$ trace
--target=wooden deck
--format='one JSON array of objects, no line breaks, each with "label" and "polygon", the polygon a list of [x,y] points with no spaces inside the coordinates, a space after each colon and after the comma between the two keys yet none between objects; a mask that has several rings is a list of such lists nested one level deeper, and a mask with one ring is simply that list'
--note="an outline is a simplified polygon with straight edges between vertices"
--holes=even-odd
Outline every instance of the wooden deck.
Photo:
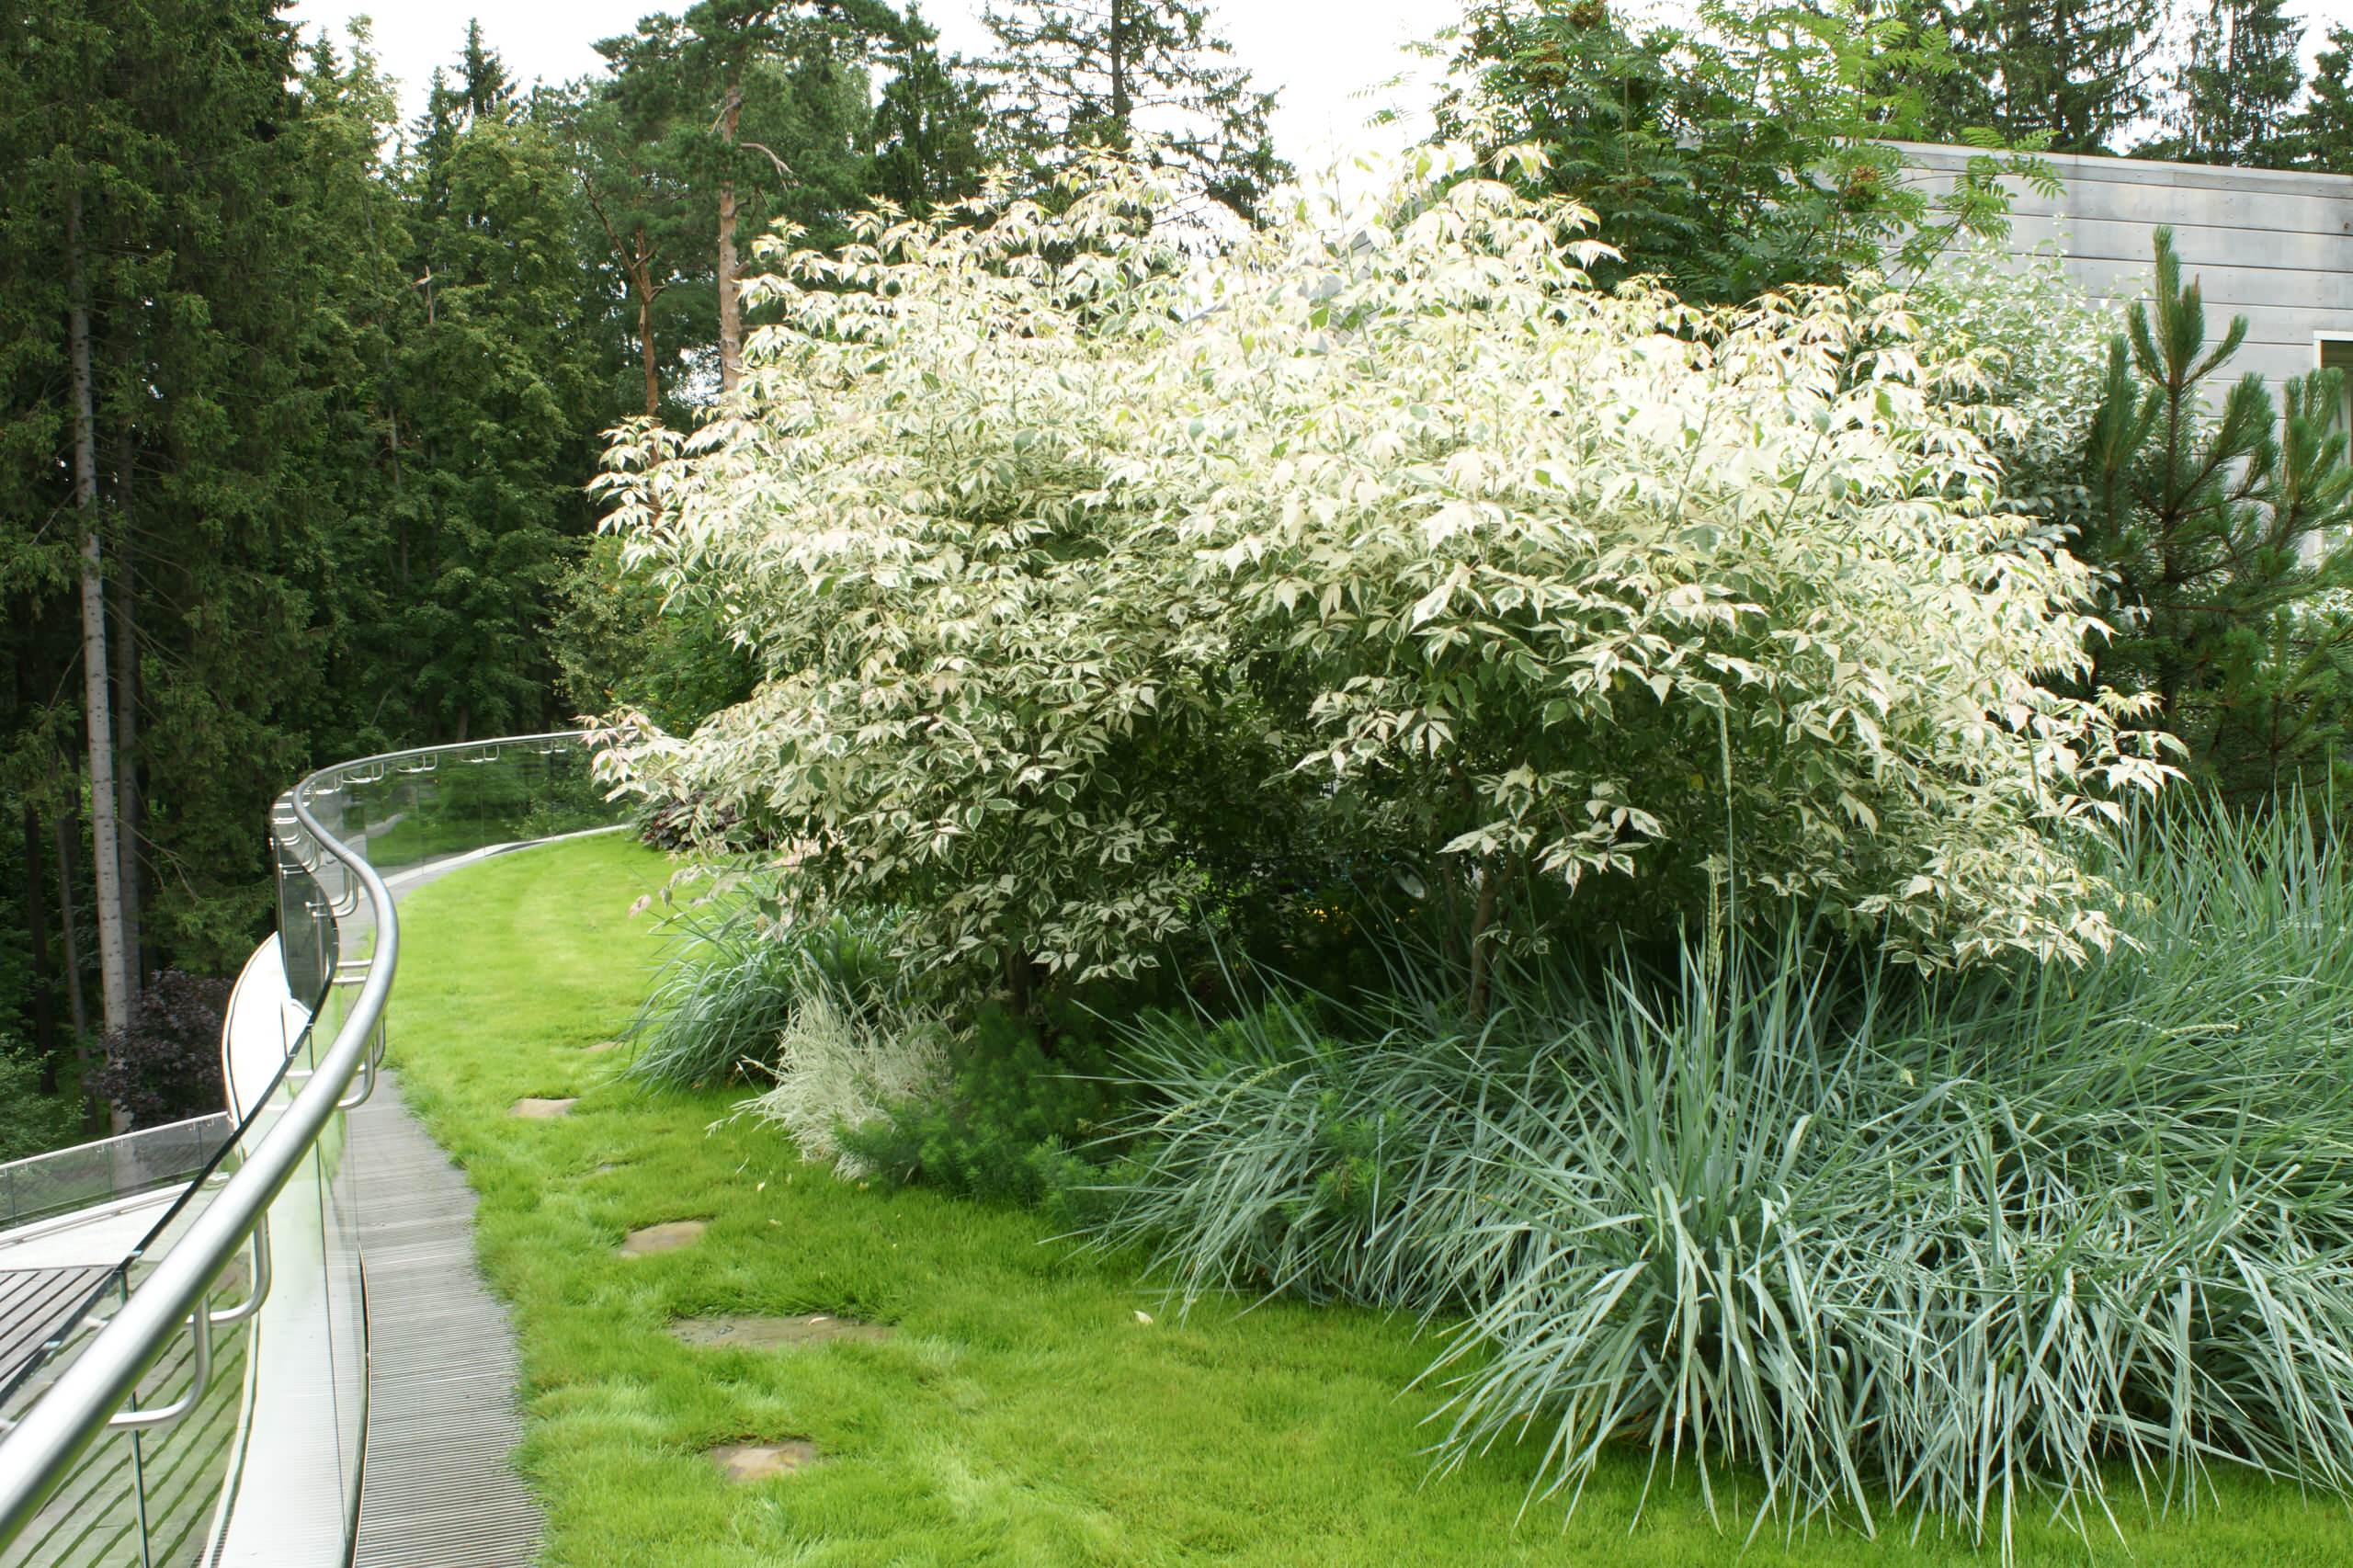
[{"label": "wooden deck", "polygon": [[25,1268],[0,1270],[0,1387],[7,1384],[52,1336],[69,1326],[103,1278],[112,1271],[104,1267]]},{"label": "wooden deck", "polygon": [[365,1258],[369,1341],[369,1384],[366,1456],[354,1568],[527,1568],[539,1551],[542,1519],[510,1458],[520,1433],[517,1352],[505,1311],[482,1280],[474,1260],[472,1224],[475,1199],[462,1175],[402,1104],[394,1074],[385,1073],[370,1102],[349,1114],[350,1146],[362,1199],[359,1232]]}]

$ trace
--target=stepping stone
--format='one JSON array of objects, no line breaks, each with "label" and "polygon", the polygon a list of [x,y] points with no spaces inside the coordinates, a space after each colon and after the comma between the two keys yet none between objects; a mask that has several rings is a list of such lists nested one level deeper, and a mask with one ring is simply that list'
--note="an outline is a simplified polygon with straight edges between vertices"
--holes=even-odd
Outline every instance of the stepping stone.
[{"label": "stepping stone", "polygon": [[807,1345],[843,1340],[877,1343],[890,1339],[893,1329],[826,1313],[791,1316],[734,1315],[680,1320],[670,1324],[668,1332],[683,1344],[695,1346],[736,1346],[754,1349]]},{"label": "stepping stone", "polygon": [[587,1045],[583,1048],[584,1053],[599,1054],[620,1049],[623,1043],[617,1040],[608,1040]]},{"label": "stepping stone", "polygon": [[510,1108],[510,1115],[526,1119],[552,1119],[568,1116],[577,1102],[577,1097],[545,1098],[540,1097],[526,1097],[517,1100]]},{"label": "stepping stone", "polygon": [[722,1445],[706,1450],[706,1455],[718,1468],[725,1479],[734,1483],[749,1483],[797,1472],[816,1463],[821,1456],[813,1444],[803,1439],[790,1438],[771,1444]]},{"label": "stepping stone", "polygon": [[681,1248],[698,1240],[707,1228],[708,1221],[693,1220],[661,1223],[631,1232],[620,1245],[619,1252],[625,1256],[639,1256],[654,1255]]}]

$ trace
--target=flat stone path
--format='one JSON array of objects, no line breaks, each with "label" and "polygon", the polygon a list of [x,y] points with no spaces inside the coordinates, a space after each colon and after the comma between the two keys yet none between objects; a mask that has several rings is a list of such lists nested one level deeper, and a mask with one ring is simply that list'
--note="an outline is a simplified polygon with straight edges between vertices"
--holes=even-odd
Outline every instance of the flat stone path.
[{"label": "flat stone path", "polygon": [[701,1220],[687,1220],[650,1225],[629,1233],[618,1247],[620,1255],[625,1256],[646,1256],[672,1251],[691,1244],[701,1237],[709,1223]]},{"label": "flat stone path", "polygon": [[814,1446],[804,1439],[791,1438],[770,1444],[722,1445],[705,1451],[727,1480],[738,1483],[749,1483],[798,1472],[818,1462],[822,1457]]},{"label": "flat stone path", "polygon": [[847,1341],[880,1343],[892,1338],[892,1328],[830,1314],[803,1314],[796,1316],[735,1315],[673,1321],[668,1331],[677,1341],[689,1346],[760,1349]]},{"label": "flat stone path", "polygon": [[511,1460],[522,1430],[517,1393],[520,1360],[505,1309],[483,1282],[475,1261],[472,1221],[477,1201],[461,1173],[402,1103],[396,1074],[385,1071],[370,1101],[348,1115],[349,1151],[356,1163],[369,1327],[369,1392],[366,1458],[354,1568],[529,1568],[539,1552],[542,1517]]}]

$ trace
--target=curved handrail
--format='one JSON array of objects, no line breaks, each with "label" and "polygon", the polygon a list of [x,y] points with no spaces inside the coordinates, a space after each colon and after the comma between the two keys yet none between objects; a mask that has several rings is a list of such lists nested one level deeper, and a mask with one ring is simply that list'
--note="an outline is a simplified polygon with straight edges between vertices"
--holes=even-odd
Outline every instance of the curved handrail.
[{"label": "curved handrail", "polygon": [[[373,927],[372,949],[363,958],[343,959],[331,934],[319,948],[318,994],[297,998],[316,1010],[340,987],[358,987],[324,1052],[313,1050],[310,1070],[296,1069],[291,1050],[280,1078],[293,1097],[170,1247],[13,1426],[0,1426],[0,1545],[19,1536],[95,1441],[113,1425],[156,1425],[178,1414],[177,1407],[121,1415],[142,1379],[183,1332],[193,1332],[199,1369],[187,1399],[199,1398],[210,1358],[210,1331],[251,1318],[269,1289],[267,1210],[340,1113],[372,1093],[381,1059],[383,1014],[397,966],[399,933],[395,903],[388,884],[369,859],[365,829],[349,844],[323,824],[312,806],[395,773],[432,774],[445,753],[494,761],[505,748],[551,756],[585,739],[579,731],[558,731],[407,749],[343,761],[309,774],[275,801],[269,819],[282,876],[298,868],[312,885],[298,913],[281,899],[281,918],[335,926],[366,903]],[[254,1276],[243,1302],[212,1312],[206,1298],[241,1244],[254,1247]],[[343,875],[343,891],[331,898],[317,879],[332,861]]]},{"label": "curved handrail", "polygon": [[325,830],[311,812],[305,797],[315,772],[289,792],[292,812],[304,832],[361,883],[376,922],[374,960],[352,1006],[309,1081],[144,1280],[0,1442],[0,1541],[20,1532],[91,1442],[99,1437],[176,1333],[202,1308],[205,1295],[324,1131],[369,1048],[397,964],[398,933],[393,900],[382,880],[362,857]]}]

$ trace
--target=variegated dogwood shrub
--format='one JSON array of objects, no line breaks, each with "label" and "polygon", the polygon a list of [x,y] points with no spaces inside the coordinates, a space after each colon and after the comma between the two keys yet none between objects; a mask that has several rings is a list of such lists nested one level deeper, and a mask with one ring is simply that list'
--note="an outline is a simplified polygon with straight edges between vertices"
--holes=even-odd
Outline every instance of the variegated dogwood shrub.
[{"label": "variegated dogwood shrub", "polygon": [[1702,312],[1645,287],[1597,290],[1585,211],[1530,201],[1428,149],[1378,203],[1312,199],[1218,255],[1187,255],[1150,232],[1147,176],[1101,161],[1049,208],[996,191],[928,220],[876,212],[835,255],[774,242],[742,394],[692,437],[641,426],[616,432],[602,488],[631,563],[713,613],[760,665],[756,694],[685,735],[620,725],[606,776],[677,802],[715,847],[765,842],[788,907],[892,906],[911,962],[987,966],[1023,1001],[1040,980],[1132,974],[1217,899],[1247,901],[1300,879],[1367,874],[1460,908],[1470,943],[1543,919],[1658,931],[1711,906],[1753,911],[1794,899],[1932,967],[2012,954],[2075,958],[2113,939],[2105,892],[2075,851],[2166,768],[2120,736],[2120,699],[2067,698],[2037,679],[2085,667],[2087,572],[2006,506],[1969,352],[1923,339],[1901,294],[1871,287],[1771,295],[1735,312]]}]

